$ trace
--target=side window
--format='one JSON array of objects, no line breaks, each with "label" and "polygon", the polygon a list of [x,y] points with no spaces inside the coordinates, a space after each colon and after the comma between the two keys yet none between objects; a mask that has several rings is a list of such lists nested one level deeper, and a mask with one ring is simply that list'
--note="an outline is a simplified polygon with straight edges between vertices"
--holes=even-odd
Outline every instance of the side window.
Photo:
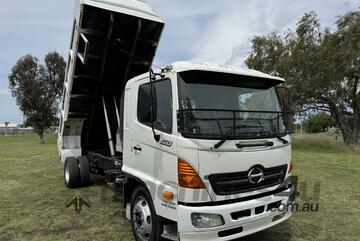
[{"label": "side window", "polygon": [[[160,131],[167,133],[172,133],[172,96],[171,83],[169,79],[164,79],[153,83],[153,93],[154,103],[153,107],[154,111],[154,128]],[[150,84],[148,83],[139,86],[138,97],[137,113],[139,122],[151,127],[151,99]]]}]

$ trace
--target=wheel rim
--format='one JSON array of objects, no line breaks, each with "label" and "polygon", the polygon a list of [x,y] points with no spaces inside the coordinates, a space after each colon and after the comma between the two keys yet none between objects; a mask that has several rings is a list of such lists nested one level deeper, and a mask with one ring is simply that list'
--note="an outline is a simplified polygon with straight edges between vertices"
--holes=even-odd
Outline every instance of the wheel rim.
[{"label": "wheel rim", "polygon": [[70,177],[69,169],[69,165],[67,163],[65,166],[65,181],[68,185]]},{"label": "wheel rim", "polygon": [[138,198],[136,203],[133,209],[132,218],[132,219],[134,226],[134,230],[141,241],[146,241],[150,240],[151,235],[152,231],[152,225],[151,221],[152,221],[150,208],[148,203],[143,197],[139,197],[141,198]]}]

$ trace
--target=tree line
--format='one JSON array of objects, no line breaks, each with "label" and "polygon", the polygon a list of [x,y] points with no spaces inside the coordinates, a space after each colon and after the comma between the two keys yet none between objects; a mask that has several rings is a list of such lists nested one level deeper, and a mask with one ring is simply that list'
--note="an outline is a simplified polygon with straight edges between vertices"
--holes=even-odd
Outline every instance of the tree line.
[{"label": "tree line", "polygon": [[315,12],[305,13],[298,22],[295,32],[290,30],[283,33],[273,32],[264,36],[256,36],[251,40],[252,48],[246,63],[249,68],[256,69],[277,76],[285,78],[291,93],[293,106],[297,112],[305,112],[311,110],[329,113],[334,119],[342,134],[345,145],[358,144],[360,136],[360,11],[351,11],[337,18],[334,29],[321,26],[319,18]]},{"label": "tree line", "polygon": [[[360,11],[351,11],[337,18],[334,29],[321,26],[319,18],[315,12],[305,13],[298,22],[295,32],[290,30],[283,33],[273,32],[264,36],[256,36],[251,41],[251,51],[246,63],[248,67],[268,73],[275,76],[281,76],[287,80],[286,84],[290,90],[292,98],[293,108],[297,113],[312,110],[329,113],[341,131],[345,144],[358,144],[360,136]],[[60,104],[66,64],[62,56],[56,52],[52,52],[46,55],[42,65],[36,57],[30,55],[26,55],[17,61],[9,76],[9,87],[27,121],[39,135],[42,143],[44,140],[44,133],[48,127],[52,125],[57,118]]]},{"label": "tree line", "polygon": [[41,143],[45,143],[44,134],[47,129],[56,122],[60,103],[65,75],[65,68],[66,64],[64,59],[58,52],[50,52],[45,57],[42,65],[37,58],[29,54],[20,58],[12,69],[9,78],[9,86],[12,96],[16,98],[16,102],[26,119],[26,123],[34,128],[34,131],[39,135]]}]

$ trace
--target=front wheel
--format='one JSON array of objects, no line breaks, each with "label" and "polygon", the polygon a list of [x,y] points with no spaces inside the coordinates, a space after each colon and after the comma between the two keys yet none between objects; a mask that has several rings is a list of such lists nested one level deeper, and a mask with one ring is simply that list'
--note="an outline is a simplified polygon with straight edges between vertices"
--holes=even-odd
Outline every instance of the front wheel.
[{"label": "front wheel", "polygon": [[136,241],[159,241],[161,238],[161,226],[155,211],[151,197],[147,190],[143,187],[138,187],[133,193],[131,200],[131,220],[134,236]]}]

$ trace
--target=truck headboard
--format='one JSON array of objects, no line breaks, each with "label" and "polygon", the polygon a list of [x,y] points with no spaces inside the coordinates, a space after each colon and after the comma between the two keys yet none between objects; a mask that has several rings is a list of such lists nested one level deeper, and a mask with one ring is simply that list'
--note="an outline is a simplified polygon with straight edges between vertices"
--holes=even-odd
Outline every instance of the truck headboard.
[{"label": "truck headboard", "polygon": [[[100,150],[108,148],[102,99],[104,96],[108,110],[108,115],[112,133],[115,137],[118,125],[115,109],[115,102],[119,106],[121,96],[127,81],[133,77],[149,71],[153,61],[164,25],[163,21],[155,13],[144,1],[138,0],[77,0],[75,10],[75,16],[68,61],[63,99],[63,104],[58,144],[60,152],[65,149],[76,149],[89,150]],[[75,139],[82,143],[73,143]],[[80,128],[78,122],[82,123]]]}]

